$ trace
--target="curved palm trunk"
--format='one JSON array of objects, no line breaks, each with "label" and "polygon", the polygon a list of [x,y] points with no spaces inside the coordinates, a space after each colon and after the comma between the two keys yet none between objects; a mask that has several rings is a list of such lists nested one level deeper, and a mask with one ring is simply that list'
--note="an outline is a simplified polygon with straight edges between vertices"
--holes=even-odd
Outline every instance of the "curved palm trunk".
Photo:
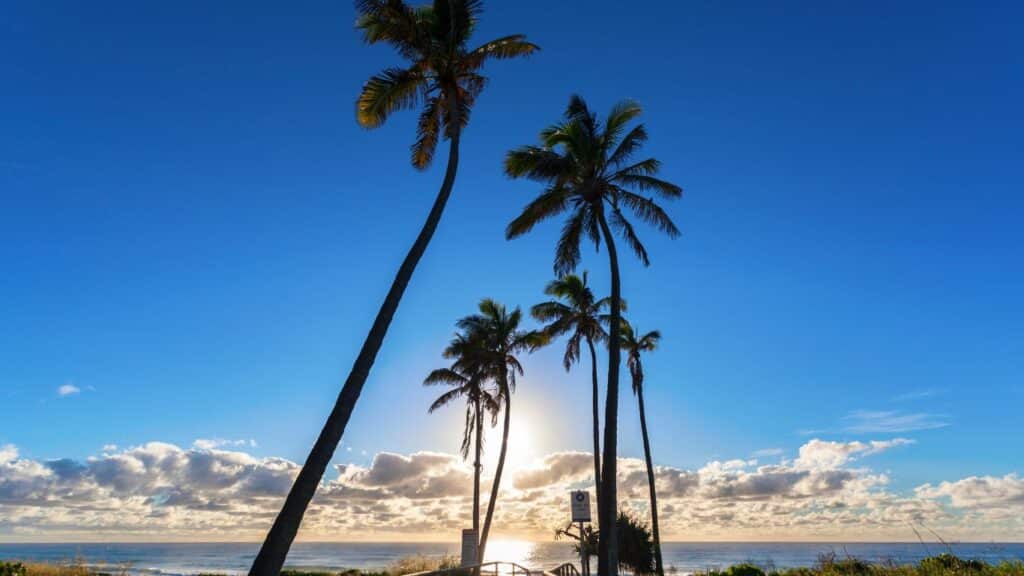
[{"label": "curved palm trunk", "polygon": [[586,339],[589,349],[592,362],[592,410],[593,432],[593,453],[594,467],[595,497],[599,512],[601,508],[601,492],[600,488],[601,480],[600,451],[599,399],[599,387],[597,363],[595,348],[591,339]]},{"label": "curved palm trunk", "polygon": [[454,184],[458,164],[460,134],[458,122],[454,122],[445,177],[427,219],[399,269],[328,418],[294,483],[278,515],[249,571],[249,576],[278,576],[307,508],[339,443],[405,290],[439,223]]},{"label": "curved palm trunk", "polygon": [[656,575],[660,576],[664,575],[660,537],[655,479],[645,414],[645,404],[643,396],[643,385],[637,387],[637,394],[647,472],[649,488],[650,504],[654,545]]},{"label": "curved palm trunk", "polygon": [[[474,473],[474,483],[472,519],[473,529],[476,532],[479,546],[479,527],[480,490],[482,442],[483,424],[483,417],[481,407],[481,403],[478,398],[475,405],[476,419]],[[478,555],[476,563],[480,563],[481,560]]]},{"label": "curved palm trunk", "polygon": [[598,210],[598,218],[603,237],[606,243],[609,255],[611,278],[611,309],[609,339],[609,353],[604,432],[603,465],[601,480],[601,490],[602,498],[599,517],[600,529],[598,572],[599,576],[618,576],[619,565],[618,558],[618,540],[616,527],[617,509],[617,426],[619,387],[620,349],[620,325],[621,287],[616,247],[601,205]]},{"label": "curved palm trunk", "polygon": [[505,401],[502,443],[497,464],[489,501],[480,542],[479,562],[483,562],[493,515],[504,467],[507,450],[510,425],[510,392],[507,385],[507,377],[500,383],[504,390]]}]

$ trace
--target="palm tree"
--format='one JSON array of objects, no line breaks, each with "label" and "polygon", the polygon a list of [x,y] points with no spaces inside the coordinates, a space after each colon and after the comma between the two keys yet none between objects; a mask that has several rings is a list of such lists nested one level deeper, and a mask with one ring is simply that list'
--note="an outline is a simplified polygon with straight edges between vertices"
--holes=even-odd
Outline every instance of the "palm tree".
[{"label": "palm tree", "polygon": [[401,0],[356,0],[357,26],[368,44],[383,42],[391,44],[408,64],[404,67],[389,68],[374,76],[365,84],[357,101],[356,120],[366,128],[377,128],[395,111],[423,105],[417,126],[417,138],[412,147],[412,165],[424,170],[432,161],[439,139],[448,138],[449,154],[444,179],[425,222],[399,269],[329,416],[290,491],[250,570],[250,576],[276,576],[280,571],[302,519],[341,438],[405,290],[437,227],[453,187],[458,164],[460,136],[469,119],[470,110],[487,82],[480,72],[487,61],[528,55],[539,49],[522,35],[509,35],[469,49],[468,42],[480,16],[483,3],[479,0],[434,0],[432,5],[412,7]]},{"label": "palm tree", "polygon": [[626,131],[627,125],[641,113],[640,106],[630,100],[615,104],[602,124],[579,96],[572,96],[562,122],[541,131],[541,146],[524,146],[507,153],[505,172],[513,178],[523,177],[543,183],[546,187],[507,227],[506,236],[511,239],[527,233],[540,222],[566,212],[569,216],[556,247],[554,269],[557,276],[572,272],[580,262],[580,244],[584,235],[599,247],[603,240],[607,247],[611,276],[608,368],[599,521],[601,530],[598,573],[604,576],[618,576],[615,522],[617,511],[617,430],[620,354],[620,313],[621,291],[617,251],[612,230],[616,231],[645,265],[649,264],[648,254],[622,210],[626,208],[639,219],[655,226],[673,238],[680,233],[664,210],[650,197],[645,197],[637,192],[647,192],[669,200],[681,197],[682,188],[656,177],[661,163],[653,158],[630,162],[648,136],[642,123]]},{"label": "palm tree", "polygon": [[483,447],[483,424],[485,414],[491,413],[493,425],[500,406],[496,391],[486,386],[487,379],[480,371],[466,367],[477,365],[472,356],[476,344],[466,339],[464,335],[458,335],[445,352],[445,357],[457,357],[452,367],[433,370],[424,381],[424,385],[448,385],[453,387],[436,399],[429,408],[430,413],[461,398],[466,398],[465,423],[461,448],[463,459],[467,458],[472,444],[474,452],[474,480],[472,517],[473,529],[479,533],[481,460]]},{"label": "palm tree", "polygon": [[662,560],[654,469],[652,461],[643,394],[644,373],[640,353],[654,351],[657,347],[662,335],[657,330],[638,336],[631,325],[623,320],[622,327],[621,344],[627,355],[627,365],[632,378],[632,389],[638,401],[640,419],[649,487],[650,506],[654,547],[654,554],[656,573],[660,576],[664,575]]},{"label": "palm tree", "polygon": [[517,376],[524,373],[516,354],[523,351],[532,351],[545,343],[547,339],[543,334],[519,329],[522,313],[518,307],[509,312],[505,306],[491,299],[483,299],[479,305],[479,313],[462,318],[457,325],[479,346],[482,353],[470,359],[480,371],[494,380],[497,390],[497,399],[503,404],[504,418],[501,446],[480,541],[479,560],[483,560],[506,458],[510,426],[511,396],[515,389]]},{"label": "palm tree", "polygon": [[531,310],[533,317],[539,321],[547,323],[543,331],[551,337],[570,334],[563,358],[563,365],[568,373],[573,364],[580,360],[580,347],[582,342],[586,342],[591,360],[593,447],[595,494],[599,510],[601,501],[600,482],[601,473],[600,460],[599,392],[597,360],[594,343],[603,341],[607,336],[601,322],[607,323],[608,316],[604,311],[608,309],[610,302],[608,298],[597,299],[587,284],[587,272],[581,277],[571,273],[549,282],[544,293],[557,299],[536,304]]}]

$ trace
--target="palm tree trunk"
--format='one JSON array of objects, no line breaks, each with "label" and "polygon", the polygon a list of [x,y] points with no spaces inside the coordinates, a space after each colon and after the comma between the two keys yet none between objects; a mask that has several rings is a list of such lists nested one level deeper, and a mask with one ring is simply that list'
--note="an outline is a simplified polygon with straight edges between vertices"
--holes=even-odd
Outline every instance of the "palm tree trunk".
[{"label": "palm tree trunk", "polygon": [[504,391],[505,401],[502,443],[494,478],[480,542],[480,562],[483,562],[491,524],[501,480],[506,457],[510,425],[510,391],[507,384],[507,376],[505,376],[500,383]]},{"label": "palm tree trunk", "polygon": [[294,483],[278,515],[249,571],[249,576],[278,576],[309,504],[338,445],[406,288],[438,225],[453,188],[458,164],[460,135],[459,122],[453,122],[454,129],[450,141],[448,162],[443,182],[426,221],[400,267],[327,420]]},{"label": "palm tree trunk", "polygon": [[594,467],[595,489],[595,497],[598,510],[600,511],[601,507],[601,492],[600,488],[601,480],[600,451],[599,399],[599,385],[596,352],[592,341],[589,337],[586,339],[589,349],[592,362],[592,410],[593,432],[593,451]]},{"label": "palm tree trunk", "polygon": [[608,251],[611,276],[611,308],[609,338],[609,354],[606,399],[601,495],[602,499],[599,517],[600,528],[598,576],[618,576],[618,540],[616,527],[617,507],[617,426],[619,387],[620,349],[620,323],[621,289],[617,253],[613,237],[603,212],[603,206],[597,206],[597,213],[600,226]]},{"label": "palm tree trunk", "polygon": [[[473,529],[476,533],[477,537],[478,550],[479,552],[479,528],[480,492],[480,483],[482,466],[481,462],[482,446],[483,422],[480,398],[477,398],[475,405],[476,431],[475,440],[474,483],[472,519]],[[478,552],[477,563],[481,561]]]},{"label": "palm tree trunk", "polygon": [[637,389],[637,395],[639,407],[639,412],[648,478],[654,548],[656,575],[664,576],[660,539],[660,535],[654,470],[652,460],[645,411],[645,404],[643,396],[643,388],[641,384]]}]

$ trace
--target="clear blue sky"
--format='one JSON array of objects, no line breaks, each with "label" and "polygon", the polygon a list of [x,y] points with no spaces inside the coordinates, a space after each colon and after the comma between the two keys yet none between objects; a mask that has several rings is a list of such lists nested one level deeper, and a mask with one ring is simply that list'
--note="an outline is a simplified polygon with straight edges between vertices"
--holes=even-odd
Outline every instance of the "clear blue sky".
[{"label": "clear blue sky", "polygon": [[[449,210],[409,289],[351,423],[338,461],[365,461],[378,451],[456,450],[458,417],[425,414],[432,391],[419,387],[460,317],[485,295],[529,307],[551,275],[554,223],[521,240],[505,242],[502,230],[537,187],[507,180],[499,170],[505,150],[532,141],[577,91],[602,112],[621,97],[640,101],[651,137],[646,151],[664,161],[664,177],[685,186],[685,197],[668,207],[684,234],[673,242],[643,228],[654,264],[647,270],[627,258],[623,282],[636,325],[664,332],[664,347],[648,359],[648,398],[656,460],[685,468],[777,447],[790,457],[811,436],[840,440],[910,437],[918,445],[878,456],[875,467],[893,470],[897,488],[979,474],[1000,475],[1024,469],[1019,422],[1024,354],[1024,232],[1022,6],[1015,2],[668,2],[638,10],[632,2],[490,1],[477,38],[524,32],[544,50],[529,61],[497,62],[465,136],[461,168]],[[31,458],[88,457],[110,443],[127,446],[158,440],[186,446],[197,438],[254,438],[254,453],[301,460],[323,421],[398,263],[430,206],[444,164],[419,174],[407,163],[415,114],[400,114],[379,131],[362,131],[354,120],[354,97],[369,75],[399,61],[390,49],[360,44],[350,3],[64,2],[6,2],[0,13],[0,438]],[[562,373],[559,349],[529,357],[518,403],[546,428],[532,433],[540,451],[589,448],[586,372]],[[624,397],[621,451],[641,453],[631,397]],[[588,251],[583,262],[600,291],[607,289],[606,258]],[[62,398],[56,390],[67,383],[82,391]]]}]

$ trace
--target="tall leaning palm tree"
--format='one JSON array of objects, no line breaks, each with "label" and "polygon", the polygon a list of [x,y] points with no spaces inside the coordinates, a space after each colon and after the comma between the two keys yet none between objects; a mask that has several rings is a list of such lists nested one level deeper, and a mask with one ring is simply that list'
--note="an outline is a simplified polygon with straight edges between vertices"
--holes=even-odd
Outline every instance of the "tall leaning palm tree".
[{"label": "tall leaning palm tree", "polygon": [[618,576],[616,524],[617,511],[617,425],[619,393],[621,286],[617,251],[613,229],[645,265],[649,264],[648,254],[623,209],[672,237],[678,236],[678,229],[654,198],[675,199],[683,194],[680,187],[656,177],[661,162],[653,158],[631,161],[648,137],[641,123],[627,130],[628,124],[641,113],[640,106],[630,100],[615,104],[602,123],[579,96],[572,96],[562,122],[541,131],[541,146],[524,146],[509,152],[505,162],[505,173],[514,178],[523,177],[543,183],[546,187],[507,227],[506,236],[511,239],[528,233],[537,223],[568,212],[556,250],[554,270],[558,276],[574,271],[580,261],[580,245],[584,235],[598,247],[603,242],[607,248],[611,277],[609,333],[609,353],[602,463],[599,558],[598,573],[604,576]]},{"label": "tall leaning palm tree", "polygon": [[546,323],[543,331],[552,338],[569,334],[563,359],[564,368],[568,372],[581,357],[581,344],[586,343],[589,352],[591,363],[593,450],[595,494],[599,510],[601,501],[600,482],[601,473],[600,460],[599,390],[597,359],[594,342],[602,342],[607,336],[601,324],[607,322],[610,299],[606,298],[597,299],[587,284],[587,272],[581,277],[571,273],[549,282],[544,293],[556,299],[540,303],[532,307],[531,313],[536,320]]},{"label": "tall leaning palm tree", "polygon": [[389,68],[374,76],[364,85],[356,106],[357,121],[366,128],[377,128],[395,111],[422,106],[417,126],[417,137],[412,147],[412,165],[421,170],[429,166],[439,141],[446,137],[449,142],[449,152],[444,179],[425,222],[399,269],[327,420],[291,489],[250,570],[250,576],[276,576],[280,571],[303,517],[341,438],[405,290],[438,225],[454,184],[459,157],[460,136],[469,119],[470,110],[486,84],[486,79],[480,72],[487,61],[528,55],[539,49],[522,35],[505,36],[472,48],[469,42],[482,10],[481,0],[434,0],[432,5],[413,7],[400,0],[356,0],[357,26],[368,44],[389,43],[406,62],[406,66]]},{"label": "tall leaning palm tree", "polygon": [[474,476],[472,517],[473,529],[479,533],[480,505],[480,482],[482,470],[482,459],[484,424],[484,416],[489,413],[492,418],[492,426],[500,406],[496,391],[487,386],[487,379],[481,372],[475,359],[477,343],[458,334],[445,352],[445,356],[456,359],[451,368],[434,369],[424,381],[424,385],[447,385],[453,387],[436,399],[428,409],[431,413],[462,398],[466,399],[466,410],[461,452],[463,459],[467,458],[472,444],[474,456]]},{"label": "tall leaning palm tree", "polygon": [[627,356],[627,366],[632,378],[632,390],[637,398],[638,404],[649,488],[650,508],[654,546],[655,569],[658,576],[664,576],[661,549],[655,477],[650,447],[643,392],[644,374],[641,353],[653,351],[657,348],[662,335],[656,329],[639,336],[628,322],[622,321],[621,345]]},{"label": "tall leaning palm tree", "polygon": [[523,368],[517,356],[521,352],[534,350],[546,343],[546,337],[541,333],[519,329],[523,314],[518,307],[509,312],[505,306],[491,299],[483,299],[479,305],[479,313],[462,318],[457,325],[477,344],[479,352],[477,356],[469,359],[481,373],[485,374],[495,382],[497,399],[502,405],[504,415],[502,441],[479,545],[479,560],[483,561],[506,458],[510,430],[511,396],[516,386],[516,375],[523,375]]}]

